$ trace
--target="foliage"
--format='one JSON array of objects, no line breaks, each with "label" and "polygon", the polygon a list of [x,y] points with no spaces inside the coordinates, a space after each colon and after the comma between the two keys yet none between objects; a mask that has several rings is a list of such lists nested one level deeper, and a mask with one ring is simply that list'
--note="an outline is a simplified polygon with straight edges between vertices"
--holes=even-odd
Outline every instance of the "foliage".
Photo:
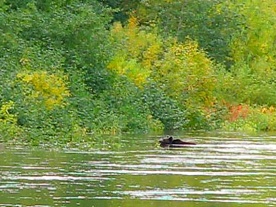
[{"label": "foliage", "polygon": [[[109,57],[103,55],[105,48],[104,40],[107,33],[106,27],[111,18],[110,14],[111,10],[104,7],[95,1],[86,2],[82,1],[19,1],[7,0],[1,6],[0,21],[0,28],[1,32],[0,43],[2,49],[0,52],[0,61],[1,74],[0,78],[2,85],[0,92],[0,98],[1,102],[7,102],[11,100],[14,102],[13,112],[17,117],[17,121],[12,125],[15,127],[7,126],[14,132],[20,131],[20,134],[6,136],[12,139],[18,137],[35,144],[46,141],[49,142],[66,143],[83,139],[91,140],[86,130],[86,126],[80,120],[84,117],[78,116],[78,110],[72,102],[74,99],[71,97],[79,92],[71,89],[76,86],[71,81],[72,73],[82,73],[80,69],[86,73],[92,68],[102,68],[104,61],[104,57]],[[89,79],[78,80],[79,76],[75,81],[88,83]],[[6,130],[7,129],[2,122],[0,129]],[[96,73],[94,73],[94,80],[97,80]],[[91,96],[90,92],[86,93],[87,97]],[[106,86],[101,86],[98,88],[103,88]],[[86,88],[87,91],[92,89]]]},{"label": "foliage", "polygon": [[234,98],[236,102],[263,105],[275,105],[274,90],[275,92],[275,43],[274,45],[275,37],[275,7],[273,3],[269,1],[262,3],[259,1],[240,1],[232,2],[226,1],[223,5],[236,12],[239,13],[241,25],[242,29],[238,31],[233,35],[232,40],[229,45],[230,46],[232,58],[234,63],[231,67],[231,73],[228,73],[226,80],[228,87],[222,86],[231,94],[235,97],[227,97],[227,100],[232,101]]},{"label": "foliage", "polygon": [[18,79],[23,82],[31,86],[33,86],[32,87],[31,91],[26,92],[26,94],[30,93],[31,98],[42,99],[42,101],[46,108],[50,110],[54,108],[56,106],[62,106],[66,103],[64,99],[70,95],[69,91],[61,77],[56,76],[58,75],[50,74],[46,73],[48,72],[42,71],[38,71],[30,74],[28,73],[20,73],[17,75]]},{"label": "foliage", "polygon": [[114,17],[113,17],[115,22],[121,21],[122,23],[127,22],[127,21],[132,13],[134,13],[139,4],[140,4],[141,0],[115,0],[117,1],[111,0],[98,0],[98,1],[103,3],[103,4],[115,9]]},{"label": "foliage", "polygon": [[204,102],[207,104],[212,101],[212,91],[214,87],[214,75],[212,63],[210,59],[208,59],[203,51],[199,49],[197,43],[188,39],[184,43],[180,43],[172,39],[163,39],[153,32],[148,32],[138,27],[137,19],[131,18],[128,25],[124,28],[118,23],[115,24],[112,30],[112,41],[115,41],[117,45],[116,52],[108,67],[112,70],[119,74],[127,77],[140,87],[152,78],[170,97],[177,98],[182,96],[183,92],[188,94],[190,101],[196,102],[196,99],[201,99],[197,102]]},{"label": "foliage", "polygon": [[[189,119],[200,118],[199,111],[202,107],[211,105],[214,100],[213,93],[216,80],[212,62],[203,51],[198,48],[198,44],[194,41],[188,39],[183,43],[179,43],[173,38],[165,39],[155,33],[154,30],[147,30],[147,28],[140,28],[136,18],[132,17],[124,28],[120,23],[115,23],[111,31],[111,41],[115,42],[116,48],[113,57],[107,67],[120,76],[126,78],[142,90],[148,90],[147,85],[151,88],[153,83],[158,90],[151,90],[152,94],[147,93],[146,97],[155,97],[146,99],[146,101],[150,108],[152,115],[163,123],[166,129],[182,129],[189,120]],[[186,108],[190,113],[190,117],[184,116]],[[160,102],[159,106],[156,105],[156,101]],[[175,105],[175,108],[169,105]],[[205,122],[203,119],[199,122]],[[164,108],[171,108],[167,110]]]},{"label": "foliage", "polygon": [[151,73],[152,67],[153,62],[157,59],[159,54],[162,50],[162,40],[154,33],[147,32],[142,30],[138,27],[138,23],[136,18],[132,17],[129,21],[127,26],[123,27],[120,23],[115,23],[111,31],[111,41],[114,42],[115,48],[115,53],[107,67],[120,75],[126,76],[138,86],[140,87],[146,83]]},{"label": "foliage", "polygon": [[[162,129],[163,125],[157,120],[151,116],[151,112],[147,104],[145,104],[142,98],[143,92],[136,86],[123,77],[118,77],[118,80],[114,84],[111,90],[107,91],[101,95],[102,102],[107,104],[107,108],[111,111],[117,116],[119,132],[136,131],[145,132],[153,130],[157,131]],[[113,125],[110,122],[109,125]]]},{"label": "foliage", "polygon": [[3,103],[0,110],[0,117],[1,115],[0,121],[4,123],[8,123],[15,124],[17,120],[16,115],[14,114],[12,114],[8,111],[14,108],[14,102],[10,101],[6,103]]},{"label": "foliage", "polygon": [[182,101],[185,101],[188,107],[199,107],[202,105],[210,105],[213,100],[213,91],[216,81],[211,60],[207,58],[205,54],[202,50],[198,49],[198,46],[196,42],[188,40],[184,43],[180,43],[173,41],[169,46],[161,58],[154,64],[153,69],[154,71],[152,77],[166,92],[168,94],[175,99]]},{"label": "foliage", "polygon": [[177,37],[180,42],[184,42],[188,36],[199,43],[200,47],[204,49],[212,59],[228,65],[231,63],[229,43],[231,42],[232,37],[240,28],[239,14],[235,11],[224,5],[225,1],[219,0],[208,1],[204,0],[187,0],[184,2],[180,0],[174,0],[170,1],[166,0],[148,0],[142,2],[138,10],[138,16],[144,24],[153,24],[158,26],[160,32],[164,37],[171,36]]},{"label": "foliage", "polygon": [[276,7],[273,0],[263,2],[256,0],[251,1],[247,0],[248,1],[238,1],[235,3],[228,3],[228,6],[230,9],[238,11],[243,17],[243,21],[244,23],[241,31],[235,35],[231,44],[231,50],[233,58],[236,62],[240,62],[244,61],[249,65],[252,70],[261,73],[258,75],[266,75],[266,77],[270,77],[271,68],[275,68],[275,59],[273,58],[275,55],[275,30],[276,26],[275,19],[276,15],[275,10]]},{"label": "foliage", "polygon": [[15,114],[12,110],[14,109],[14,105],[15,105],[13,101],[7,101],[9,102],[2,103],[0,110],[0,130],[1,134],[0,139],[8,140],[11,136],[13,139],[15,138],[19,135],[21,130],[20,129],[17,125],[17,114]]},{"label": "foliage", "polygon": [[[249,109],[248,105],[246,111],[246,116],[244,116],[245,111],[241,110],[242,108],[239,109],[241,117],[240,115],[239,117],[235,116],[235,120],[231,119],[230,119],[224,123],[223,129],[228,130],[248,131],[249,132],[270,131],[275,131],[276,129],[276,117],[275,108],[273,107],[255,107],[257,108],[250,107]],[[233,116],[233,111],[231,113]],[[238,112],[236,111],[234,115]]]},{"label": "foliage", "polygon": [[[220,1],[188,0],[184,2],[177,0],[162,0],[130,1],[126,5],[126,1],[66,0],[57,1],[27,0],[0,0],[0,107],[0,124],[1,140],[22,140],[35,144],[45,143],[60,144],[89,143],[96,148],[106,141],[100,135],[104,134],[137,133],[147,133],[153,131],[182,130],[204,130],[223,129],[227,130],[272,131],[276,129],[275,106],[276,100],[275,27],[276,8],[273,0],[263,1],[254,0]],[[107,139],[109,147],[119,140]]]},{"label": "foliage", "polygon": [[186,116],[187,118],[187,113],[185,107],[180,105],[177,101],[167,96],[162,90],[158,89],[157,85],[155,84],[150,84],[152,85],[147,85],[144,90],[142,98],[144,103],[148,106],[150,110],[153,117],[154,118],[161,121],[164,125],[165,130],[174,130],[181,129],[187,124]]}]

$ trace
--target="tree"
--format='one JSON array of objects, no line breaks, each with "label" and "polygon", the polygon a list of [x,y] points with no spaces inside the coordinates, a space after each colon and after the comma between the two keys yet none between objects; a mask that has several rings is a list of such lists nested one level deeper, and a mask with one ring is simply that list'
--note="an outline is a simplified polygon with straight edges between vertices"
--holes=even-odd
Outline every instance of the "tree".
[{"label": "tree", "polygon": [[138,13],[138,18],[145,24],[156,24],[160,32],[164,37],[171,36],[177,37],[180,42],[184,42],[187,37],[198,42],[200,48],[203,48],[207,53],[210,58],[216,61],[227,65],[228,67],[231,62],[229,44],[233,35],[234,35],[236,31],[240,29],[239,15],[233,10],[229,9],[229,7],[222,6],[223,0],[215,0],[211,1],[201,0],[163,0],[159,1],[155,0],[149,0],[141,3],[137,13]]}]

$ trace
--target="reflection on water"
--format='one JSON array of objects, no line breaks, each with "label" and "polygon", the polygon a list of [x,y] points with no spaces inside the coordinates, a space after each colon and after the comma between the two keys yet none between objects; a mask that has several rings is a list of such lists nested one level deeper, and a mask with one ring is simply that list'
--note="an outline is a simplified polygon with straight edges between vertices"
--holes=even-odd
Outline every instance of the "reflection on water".
[{"label": "reflection on water", "polygon": [[106,151],[48,150],[23,148],[13,149],[2,148],[0,152],[1,157],[0,164],[0,206],[125,206],[182,206],[202,206],[206,207],[221,206],[276,206],[276,137],[245,137],[237,136],[233,135],[227,137],[215,136],[195,136],[191,139],[199,145],[182,149],[172,150],[163,149],[155,147],[156,138],[126,137],[121,139],[125,143],[120,150]]}]

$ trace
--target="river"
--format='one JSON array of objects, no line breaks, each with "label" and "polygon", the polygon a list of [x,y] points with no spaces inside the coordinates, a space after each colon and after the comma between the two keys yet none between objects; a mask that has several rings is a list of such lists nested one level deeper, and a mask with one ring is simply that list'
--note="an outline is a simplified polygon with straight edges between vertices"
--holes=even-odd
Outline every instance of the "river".
[{"label": "river", "polygon": [[72,148],[66,148],[62,149],[45,147],[24,147],[19,145],[7,146],[3,145],[0,149],[0,206],[11,207],[31,206],[40,207],[56,206],[113,207],[178,207],[182,206],[189,207],[214,207],[219,206],[230,207],[234,206],[249,207],[276,206],[276,136],[268,135],[251,136],[235,133],[198,133],[196,134],[177,136],[190,141],[195,141],[197,145],[185,148],[172,150],[160,148],[156,145],[158,138],[153,136],[137,136],[129,135],[120,137],[120,147],[108,150],[80,150]]}]

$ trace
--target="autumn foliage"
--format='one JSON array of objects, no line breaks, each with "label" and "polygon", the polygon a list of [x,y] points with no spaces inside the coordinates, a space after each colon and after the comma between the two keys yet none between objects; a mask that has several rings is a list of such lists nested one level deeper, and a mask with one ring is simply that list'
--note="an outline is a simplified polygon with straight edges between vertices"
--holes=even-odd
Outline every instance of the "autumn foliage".
[{"label": "autumn foliage", "polygon": [[22,139],[37,143],[41,141],[75,142],[95,140],[95,135],[106,134],[163,132],[163,130],[230,130],[271,131],[276,130],[276,95],[276,61],[275,28],[276,8],[274,0],[260,1],[256,0],[218,1],[192,0],[183,1],[173,0],[169,1],[165,0],[131,1],[127,5],[122,1],[82,1],[78,0],[66,1],[17,1],[8,0],[0,2],[0,78],[1,82],[0,99],[0,131],[6,139]]},{"label": "autumn foliage", "polygon": [[240,105],[233,105],[229,107],[229,121],[233,122],[236,121],[236,120],[241,118],[242,119],[246,119],[248,117],[250,110],[248,106],[239,104]]}]

